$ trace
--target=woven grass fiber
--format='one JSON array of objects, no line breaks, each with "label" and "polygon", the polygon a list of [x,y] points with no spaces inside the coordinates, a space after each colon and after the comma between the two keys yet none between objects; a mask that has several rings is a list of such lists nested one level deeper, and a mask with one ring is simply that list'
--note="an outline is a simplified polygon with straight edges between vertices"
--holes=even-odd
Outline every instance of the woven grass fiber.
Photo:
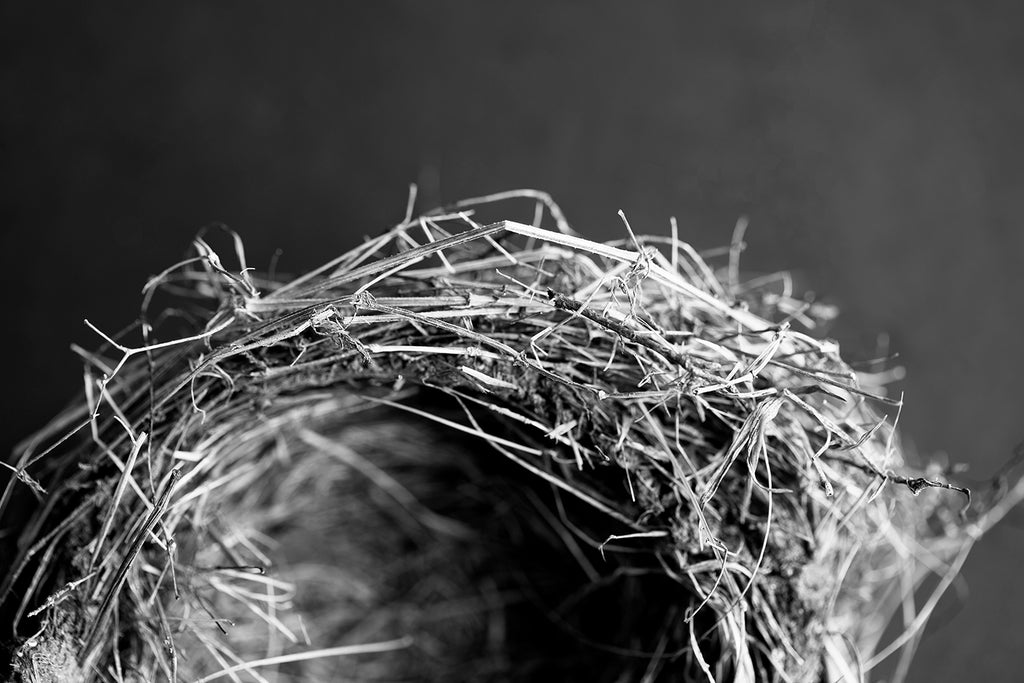
[{"label": "woven grass fiber", "polygon": [[240,238],[229,231],[209,230],[194,241],[194,253],[146,283],[139,322],[116,335],[93,328],[103,343],[94,352],[75,347],[86,368],[83,396],[15,452],[0,503],[3,554],[0,583],[14,681],[564,680],[569,681],[860,681],[895,654],[895,679],[904,676],[922,627],[981,532],[1006,510],[998,505],[963,517],[967,495],[935,467],[907,461],[894,434],[901,401],[885,395],[885,372],[857,372],[841,358],[836,343],[815,336],[815,325],[833,312],[795,293],[785,274],[741,280],[742,224],[729,248],[700,255],[678,236],[637,237],[624,220],[624,240],[598,244],[576,234],[547,194],[516,190],[415,215],[413,191],[403,222],[300,278],[255,274],[247,265]]}]

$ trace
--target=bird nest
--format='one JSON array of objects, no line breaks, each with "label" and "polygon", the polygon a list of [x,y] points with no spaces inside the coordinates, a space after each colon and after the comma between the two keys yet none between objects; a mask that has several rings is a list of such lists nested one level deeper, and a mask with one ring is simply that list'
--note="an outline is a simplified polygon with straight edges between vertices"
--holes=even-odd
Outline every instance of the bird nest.
[{"label": "bird nest", "polygon": [[[83,397],[16,452],[0,506],[9,551],[0,575],[0,598],[12,630],[11,669],[20,680],[554,680],[857,681],[896,651],[908,657],[937,598],[956,574],[977,531],[959,520],[963,498],[949,490],[937,472],[906,462],[893,432],[900,402],[886,396],[877,376],[854,371],[813,327],[830,310],[794,296],[785,275],[741,281],[737,262],[742,236],[716,254],[699,254],[677,236],[636,238],[601,244],[579,237],[546,194],[523,191],[470,200],[416,217],[411,206],[400,224],[308,274],[292,279],[252,273],[234,233],[231,267],[201,235],[192,256],[147,283],[139,324],[86,352]],[[510,211],[516,202],[529,205],[526,220],[483,223],[485,214]]]}]

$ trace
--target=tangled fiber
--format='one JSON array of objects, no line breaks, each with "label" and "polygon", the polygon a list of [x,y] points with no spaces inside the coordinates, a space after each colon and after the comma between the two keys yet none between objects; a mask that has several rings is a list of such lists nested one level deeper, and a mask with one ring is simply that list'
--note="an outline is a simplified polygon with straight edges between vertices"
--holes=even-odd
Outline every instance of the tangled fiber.
[{"label": "tangled fiber", "polygon": [[[230,269],[203,235],[195,240],[195,254],[148,282],[138,325],[104,340],[96,352],[75,347],[86,363],[83,397],[16,452],[0,502],[0,600],[11,629],[10,674],[20,681],[299,680],[857,681],[896,652],[899,677],[937,600],[956,575],[973,541],[1003,508],[964,518],[965,491],[944,482],[941,472],[905,462],[893,428],[901,401],[886,397],[879,376],[856,372],[840,358],[836,343],[813,336],[814,324],[830,310],[794,296],[785,275],[741,282],[737,262],[742,235],[720,253],[701,255],[677,237],[634,237],[602,245],[577,236],[547,194],[521,191],[471,200],[415,217],[413,195],[402,223],[295,280],[250,271],[239,238],[229,231],[238,263]],[[533,221],[482,223],[486,213],[505,210],[529,202]]]}]

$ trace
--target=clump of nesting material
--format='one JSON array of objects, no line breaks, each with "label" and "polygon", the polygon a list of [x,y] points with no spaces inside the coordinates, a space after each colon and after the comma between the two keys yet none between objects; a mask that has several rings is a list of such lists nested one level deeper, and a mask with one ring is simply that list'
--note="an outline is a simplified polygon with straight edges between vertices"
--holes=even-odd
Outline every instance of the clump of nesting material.
[{"label": "clump of nesting material", "polygon": [[[201,237],[193,255],[146,285],[141,324],[83,356],[87,376],[83,398],[18,452],[0,506],[9,548],[0,578],[0,599],[17,636],[10,665],[21,680],[367,680],[792,681],[857,680],[894,652],[909,653],[938,596],[956,573],[979,527],[960,524],[961,496],[941,489],[916,498],[921,489],[950,487],[904,461],[889,420],[900,406],[842,360],[835,343],[812,336],[815,308],[791,295],[785,277],[740,283],[735,242],[719,269],[676,236],[597,244],[575,234],[546,194],[523,191],[473,200],[415,217],[411,205],[402,223],[306,275],[291,280],[252,274],[236,236],[232,267]],[[511,200],[533,202],[532,223],[481,221]],[[918,589],[930,574],[939,577],[923,599]],[[154,300],[176,298],[156,316]]]}]

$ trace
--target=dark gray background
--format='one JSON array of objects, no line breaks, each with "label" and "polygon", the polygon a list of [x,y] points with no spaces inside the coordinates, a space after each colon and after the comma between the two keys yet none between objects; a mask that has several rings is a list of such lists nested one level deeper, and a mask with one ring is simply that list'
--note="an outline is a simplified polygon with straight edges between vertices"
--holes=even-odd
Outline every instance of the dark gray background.
[{"label": "dark gray background", "polygon": [[[725,244],[739,214],[751,217],[746,267],[758,271],[788,268],[844,311],[832,330],[852,359],[872,354],[878,332],[888,332],[908,371],[904,434],[919,451],[970,463],[972,478],[987,479],[1024,437],[1021,416],[1024,213],[1024,50],[1019,3],[827,3],[407,3],[228,5],[151,8],[125,3],[92,8],[4,2],[0,11],[0,220],[4,263],[3,452],[57,411],[80,383],[79,367],[67,344],[96,342],[80,322],[84,316],[113,331],[134,318],[144,278],[181,257],[198,227],[223,220],[245,235],[251,260],[264,268],[276,248],[284,250],[280,267],[296,272],[313,266],[402,217],[409,181],[420,181],[424,205],[525,185],[552,191],[577,229],[598,239],[622,235],[615,211],[624,208],[637,231],[665,233],[674,214],[686,238],[700,248]],[[911,681],[1019,681],[1024,645],[1021,569],[1024,517],[1016,512],[980,545],[965,569],[970,598],[945,601],[922,646]]]}]

